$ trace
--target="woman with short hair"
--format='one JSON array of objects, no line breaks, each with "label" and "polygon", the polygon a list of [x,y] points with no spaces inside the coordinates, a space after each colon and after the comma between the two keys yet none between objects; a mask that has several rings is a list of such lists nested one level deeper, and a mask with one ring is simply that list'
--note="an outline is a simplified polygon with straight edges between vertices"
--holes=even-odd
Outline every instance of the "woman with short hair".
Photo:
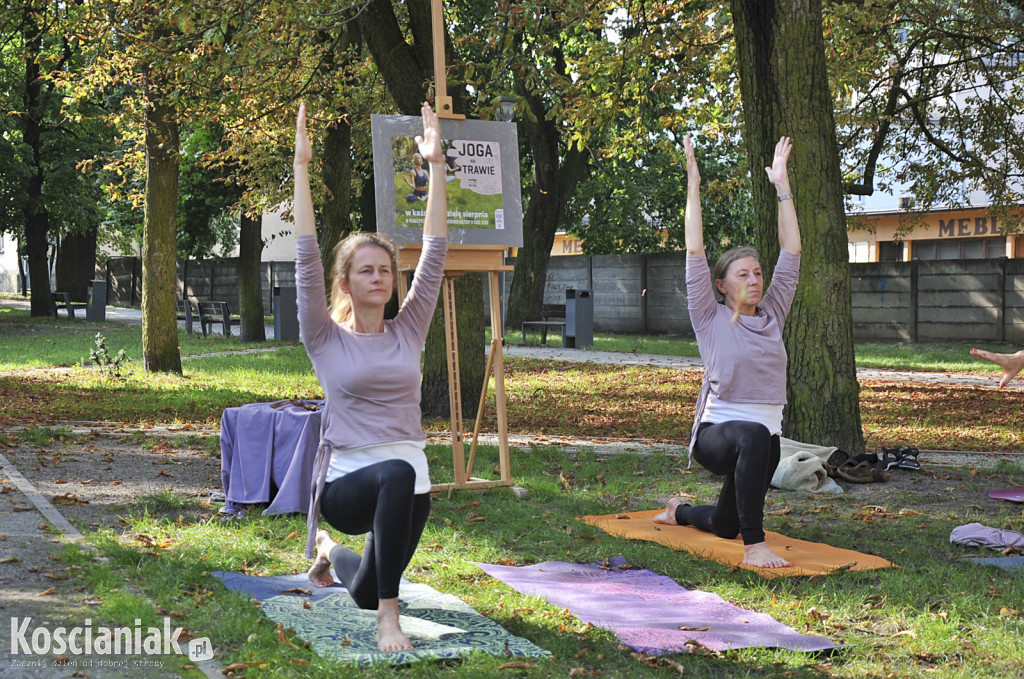
[{"label": "woman with short hair", "polygon": [[784,323],[797,288],[801,247],[800,234],[786,165],[793,145],[787,136],[776,144],[772,166],[764,168],[778,195],[778,231],[781,250],[770,287],[765,292],[762,268],[757,251],[749,247],[735,248],[721,255],[711,275],[705,254],[699,192],[700,177],[690,137],[684,138],[688,184],[685,218],[686,274],[689,313],[705,369],[690,441],[690,457],[725,480],[716,505],[689,506],[672,497],[664,510],[653,518],[659,524],[690,525],[728,539],[741,535],[745,550],[743,564],[767,568],[785,567],[792,564],[767,547],[763,525],[764,499],[779,459],[783,410],[786,400],[787,355],[782,336]]}]

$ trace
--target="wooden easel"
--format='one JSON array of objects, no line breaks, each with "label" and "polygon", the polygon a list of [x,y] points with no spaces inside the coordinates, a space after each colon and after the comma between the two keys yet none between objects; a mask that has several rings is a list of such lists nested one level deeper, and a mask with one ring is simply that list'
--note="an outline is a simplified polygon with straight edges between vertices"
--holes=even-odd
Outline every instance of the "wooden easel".
[{"label": "wooden easel", "polygon": [[[440,303],[444,314],[453,456],[454,482],[433,484],[432,492],[466,488],[478,489],[512,485],[509,456],[506,399],[504,379],[501,291],[498,273],[514,269],[504,263],[503,256],[506,247],[501,245],[449,246],[445,264]],[[487,273],[492,336],[479,405],[475,421],[468,461],[465,453],[454,283],[454,278],[472,272]],[[489,382],[492,372],[494,376],[499,457],[499,480],[489,480],[473,477],[472,473]],[[435,110],[439,118],[464,119],[464,115],[454,113],[451,98],[447,94],[443,11],[442,0],[431,0],[432,34],[435,77]],[[399,253],[399,271],[413,271],[421,253],[421,245],[403,246]],[[408,289],[405,275],[399,277],[399,299],[403,300]]]},{"label": "wooden easel", "polygon": [[[450,483],[434,483],[431,492],[467,488],[477,489],[512,485],[510,466],[504,373],[500,283],[498,273],[514,269],[503,263],[504,246],[481,245],[450,246],[445,263],[440,301],[444,315],[453,457],[454,481]],[[456,277],[471,272],[487,273],[492,336],[479,404],[475,420],[468,461],[465,450],[454,283]],[[491,373],[495,379],[496,418],[499,455],[499,480],[490,480],[473,477],[472,472]],[[407,245],[399,251],[399,269],[404,272],[414,270],[421,251],[420,245]],[[403,300],[408,289],[405,275],[399,277],[399,298]]]}]

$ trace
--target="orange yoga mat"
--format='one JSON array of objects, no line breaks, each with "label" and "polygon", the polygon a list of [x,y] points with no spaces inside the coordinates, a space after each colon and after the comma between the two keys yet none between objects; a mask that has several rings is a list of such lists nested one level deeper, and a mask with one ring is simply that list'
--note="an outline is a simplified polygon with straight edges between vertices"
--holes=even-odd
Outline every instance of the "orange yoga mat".
[{"label": "orange yoga mat", "polygon": [[766,577],[778,577],[819,575],[848,570],[870,570],[897,566],[886,559],[824,544],[791,538],[766,530],[766,542],[772,550],[793,564],[789,567],[768,569],[741,565],[744,554],[742,541],[739,537],[727,540],[689,526],[674,526],[655,524],[652,519],[658,510],[582,517],[586,522],[614,536],[652,541],[702,557],[754,571]]}]

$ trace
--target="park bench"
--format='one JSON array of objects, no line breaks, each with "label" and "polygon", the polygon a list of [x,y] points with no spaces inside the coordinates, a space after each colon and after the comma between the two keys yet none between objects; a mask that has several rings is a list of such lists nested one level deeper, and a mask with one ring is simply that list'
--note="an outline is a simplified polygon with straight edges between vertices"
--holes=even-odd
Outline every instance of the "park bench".
[{"label": "park bench", "polygon": [[176,320],[185,322],[185,328],[189,334],[193,333],[193,328],[194,318],[198,314],[190,300],[177,300],[177,313]]},{"label": "park bench", "polygon": [[220,324],[224,335],[231,336],[231,329],[232,325],[238,325],[240,321],[239,316],[230,314],[228,303],[223,301],[200,301],[197,303],[200,325],[204,336],[207,336],[212,329],[213,325]]},{"label": "park bench", "polygon": [[542,319],[533,321],[526,321],[522,322],[522,328],[523,344],[526,344],[527,328],[539,328],[541,332],[541,336],[542,344],[546,344],[547,333],[549,329],[556,329],[560,332],[562,339],[562,345],[565,346],[566,310],[566,304],[543,304],[541,313]]},{"label": "park bench", "polygon": [[58,317],[58,311],[63,308],[71,320],[75,320],[75,309],[87,310],[87,302],[75,302],[71,301],[69,293],[63,292],[51,292],[51,298],[54,305],[53,309],[54,317]]}]

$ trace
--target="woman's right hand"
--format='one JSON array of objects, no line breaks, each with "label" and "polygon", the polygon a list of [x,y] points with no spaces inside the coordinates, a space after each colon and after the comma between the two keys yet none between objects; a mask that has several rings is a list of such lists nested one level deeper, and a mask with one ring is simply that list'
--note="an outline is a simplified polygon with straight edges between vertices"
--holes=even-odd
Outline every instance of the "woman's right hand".
[{"label": "woman's right hand", "polygon": [[688,181],[699,185],[701,178],[696,160],[693,146],[689,136],[687,134],[683,139],[683,144],[684,148]]},{"label": "woman's right hand", "polygon": [[306,108],[304,102],[300,102],[296,125],[295,148],[293,165],[296,167],[307,166],[312,158],[312,153],[306,129]]}]

